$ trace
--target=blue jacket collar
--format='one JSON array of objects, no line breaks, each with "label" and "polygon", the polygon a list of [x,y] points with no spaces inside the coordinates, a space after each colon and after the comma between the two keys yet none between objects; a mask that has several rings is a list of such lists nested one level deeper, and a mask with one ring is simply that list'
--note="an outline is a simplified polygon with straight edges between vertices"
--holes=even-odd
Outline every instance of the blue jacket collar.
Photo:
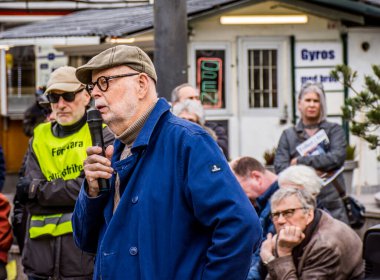
[{"label": "blue jacket collar", "polygon": [[163,98],[160,98],[157,102],[157,103],[147,120],[142,129],[137,137],[136,141],[133,144],[132,149],[133,149],[140,146],[147,146],[149,142],[155,127],[163,114],[168,111],[170,110],[170,106],[167,101]]},{"label": "blue jacket collar", "polygon": [[260,196],[256,199],[257,207],[258,205],[259,210],[261,210],[265,207],[268,202],[270,198],[273,194],[275,192],[279,189],[278,181],[276,180],[275,182],[271,184],[269,188]]}]

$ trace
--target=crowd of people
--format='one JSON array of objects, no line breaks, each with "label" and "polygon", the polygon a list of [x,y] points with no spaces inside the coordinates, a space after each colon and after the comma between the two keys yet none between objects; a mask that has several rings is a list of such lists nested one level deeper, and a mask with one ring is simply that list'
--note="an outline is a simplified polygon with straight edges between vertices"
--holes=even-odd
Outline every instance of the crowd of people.
[{"label": "crowd of people", "polygon": [[[26,131],[31,138],[20,175],[14,202],[13,229],[22,254],[22,265],[29,280],[62,279],[232,279],[362,279],[364,274],[362,255],[362,242],[357,234],[349,227],[346,212],[338,192],[328,178],[334,175],[334,182],[344,186],[342,174],[335,174],[343,164],[345,156],[345,137],[341,127],[326,120],[327,110],[323,85],[309,82],[303,85],[298,98],[299,122],[281,134],[275,158],[275,172],[269,171],[256,158],[245,156],[230,160],[228,152],[228,139],[226,129],[216,122],[207,121],[198,90],[190,84],[183,84],[173,89],[171,104],[156,93],[157,76],[154,65],[146,53],[138,47],[119,45],[101,52],[81,67],[62,66],[52,72],[43,95],[45,99],[32,105],[43,108],[39,117],[31,116],[26,119]],[[6,200],[3,209],[0,195],[0,222],[5,225],[0,228],[0,280],[5,278],[6,253],[12,241],[12,232],[8,220],[9,204]],[[93,146],[86,112],[90,108],[99,110],[104,122],[101,131],[105,147]],[[322,131],[326,137],[316,150],[299,153],[299,146]],[[108,186],[100,185],[106,179]],[[0,158],[0,168],[4,165]]]}]

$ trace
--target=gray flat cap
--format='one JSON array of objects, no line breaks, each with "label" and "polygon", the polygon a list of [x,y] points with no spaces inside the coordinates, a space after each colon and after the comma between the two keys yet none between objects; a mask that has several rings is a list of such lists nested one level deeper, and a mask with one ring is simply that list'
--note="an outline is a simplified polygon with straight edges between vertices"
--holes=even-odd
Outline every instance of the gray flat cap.
[{"label": "gray flat cap", "polygon": [[98,70],[107,69],[118,66],[123,65],[127,66],[139,72],[146,73],[150,77],[157,83],[157,76],[154,65],[149,57],[146,53],[136,46],[119,45],[108,49],[100,53],[94,57],[86,64],[77,68],[76,72],[76,76],[81,83],[87,84],[92,81],[92,70]]}]

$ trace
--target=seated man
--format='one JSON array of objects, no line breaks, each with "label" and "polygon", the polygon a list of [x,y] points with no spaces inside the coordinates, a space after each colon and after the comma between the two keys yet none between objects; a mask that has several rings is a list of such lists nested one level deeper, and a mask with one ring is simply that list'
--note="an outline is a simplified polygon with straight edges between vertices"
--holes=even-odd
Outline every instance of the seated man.
[{"label": "seated man", "polygon": [[[241,157],[231,162],[230,165],[232,170],[246,194],[254,206],[259,216],[263,231],[263,241],[269,232],[274,234],[275,230],[270,217],[271,210],[270,205],[270,197],[281,187],[295,187],[305,189],[317,196],[320,192],[321,186],[318,176],[313,168],[302,165],[293,166],[289,167],[280,173],[279,177],[273,173],[265,169],[261,163],[252,157]],[[253,255],[250,269],[247,280],[255,280],[264,279],[267,272],[259,258],[260,248]]]},{"label": "seated man", "polygon": [[[261,225],[263,229],[263,237],[264,239],[269,232],[275,233],[273,224],[270,218],[270,213],[271,213],[269,200],[273,193],[279,189],[276,175],[268,170],[266,170],[262,164],[254,158],[250,157],[242,157],[231,161],[230,165],[233,172],[241,186],[255,208],[260,220]],[[265,268],[260,261],[260,249],[257,249],[252,256],[251,266],[248,275],[247,280],[255,280],[264,279],[267,272]]]},{"label": "seated man", "polygon": [[269,279],[359,279],[363,276],[362,243],[358,235],[347,225],[340,221],[333,218],[322,210],[316,209],[315,197],[309,191],[293,188],[283,188],[274,193],[271,199],[271,215],[277,234],[273,236],[269,233],[266,240],[262,243],[260,255],[269,272]]}]

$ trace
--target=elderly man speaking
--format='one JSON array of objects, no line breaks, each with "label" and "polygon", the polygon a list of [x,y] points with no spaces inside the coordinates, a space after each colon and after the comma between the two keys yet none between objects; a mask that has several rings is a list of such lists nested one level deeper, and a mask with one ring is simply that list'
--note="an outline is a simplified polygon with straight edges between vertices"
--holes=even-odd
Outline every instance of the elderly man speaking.
[{"label": "elderly man speaking", "polygon": [[[169,104],[163,99],[157,99],[156,86],[157,78],[154,66],[147,54],[137,47],[120,45],[104,51],[93,58],[85,65],[78,68],[76,74],[79,80],[86,84],[104,121],[116,136],[114,147],[106,148],[106,157],[101,156],[99,147],[88,148],[84,167],[86,180],[81,190],[73,216],[74,234],[77,245],[85,251],[96,253],[94,279],[168,279],[217,279],[230,280],[245,279],[249,268],[251,255],[260,242],[261,228],[255,211],[232,173],[224,156],[213,139],[200,126],[178,118],[171,113]],[[111,187],[110,192],[100,192],[97,179],[110,179]]]}]

